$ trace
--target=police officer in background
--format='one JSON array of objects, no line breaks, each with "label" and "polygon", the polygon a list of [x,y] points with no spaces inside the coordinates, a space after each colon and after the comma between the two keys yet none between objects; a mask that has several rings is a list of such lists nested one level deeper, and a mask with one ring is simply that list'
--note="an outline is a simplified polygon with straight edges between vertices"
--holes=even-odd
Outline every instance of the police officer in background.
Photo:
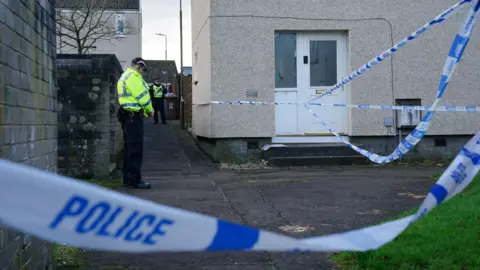
[{"label": "police officer in background", "polygon": [[124,136],[123,182],[124,186],[129,188],[144,189],[149,189],[151,185],[142,181],[141,171],[143,156],[143,138],[144,134],[143,125],[144,117],[151,117],[153,110],[149,93],[149,87],[143,79],[142,75],[146,70],[146,65],[143,59],[138,57],[132,60],[131,65],[122,75],[117,84],[118,99],[120,107],[118,114],[118,118],[121,123]]},{"label": "police officer in background", "polygon": [[152,100],[154,111],[154,123],[158,125],[158,112],[160,112],[161,116],[162,124],[167,124],[166,120],[165,109],[165,95],[167,94],[167,90],[165,88],[160,82],[159,80],[155,80],[154,84],[150,87],[150,93]]}]

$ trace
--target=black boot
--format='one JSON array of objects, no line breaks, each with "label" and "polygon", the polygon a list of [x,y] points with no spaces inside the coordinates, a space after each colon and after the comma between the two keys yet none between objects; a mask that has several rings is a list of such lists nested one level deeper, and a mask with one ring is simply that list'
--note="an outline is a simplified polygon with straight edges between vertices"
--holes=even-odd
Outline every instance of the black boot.
[{"label": "black boot", "polygon": [[134,189],[150,189],[151,187],[152,186],[148,183],[142,182],[141,183],[129,186],[129,188]]}]

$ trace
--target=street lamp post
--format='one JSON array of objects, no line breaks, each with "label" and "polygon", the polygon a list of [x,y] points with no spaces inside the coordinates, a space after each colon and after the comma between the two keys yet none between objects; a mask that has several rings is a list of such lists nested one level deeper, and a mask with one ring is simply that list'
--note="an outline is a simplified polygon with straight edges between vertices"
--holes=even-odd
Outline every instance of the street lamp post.
[{"label": "street lamp post", "polygon": [[167,60],[167,35],[160,33],[156,33],[156,35],[163,36],[165,37],[165,60]]},{"label": "street lamp post", "polygon": [[182,10],[182,0],[179,0],[180,4],[180,64],[181,68],[180,81],[180,87],[179,91],[180,99],[180,123],[181,129],[184,129],[184,110],[183,89],[183,75],[184,71],[183,66],[183,31]]}]

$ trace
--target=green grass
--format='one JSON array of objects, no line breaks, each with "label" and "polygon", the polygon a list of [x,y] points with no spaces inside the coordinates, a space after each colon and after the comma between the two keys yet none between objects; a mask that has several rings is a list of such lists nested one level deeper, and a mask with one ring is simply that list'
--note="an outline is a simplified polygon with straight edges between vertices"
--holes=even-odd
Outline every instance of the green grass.
[{"label": "green grass", "polygon": [[[53,255],[57,268],[57,269],[64,270],[84,269],[85,265],[85,261],[81,258],[81,254],[82,250],[74,247],[66,246],[61,244],[55,243],[53,246]],[[86,182],[104,187],[110,189],[114,190],[119,188],[122,184],[122,180],[92,180],[83,180]]]},{"label": "green grass", "polygon": [[57,269],[63,270],[64,269],[83,269],[84,265],[84,261],[80,257],[80,249],[75,248],[59,244],[54,244],[53,249],[53,255]]},{"label": "green grass", "polygon": [[[471,269],[480,269],[480,212],[479,208],[480,202],[480,176],[477,176],[468,188],[454,198],[432,210],[428,215],[411,226],[395,240],[378,250],[366,252],[341,252],[330,257],[341,269]],[[415,213],[415,208],[400,216],[406,216]]]}]

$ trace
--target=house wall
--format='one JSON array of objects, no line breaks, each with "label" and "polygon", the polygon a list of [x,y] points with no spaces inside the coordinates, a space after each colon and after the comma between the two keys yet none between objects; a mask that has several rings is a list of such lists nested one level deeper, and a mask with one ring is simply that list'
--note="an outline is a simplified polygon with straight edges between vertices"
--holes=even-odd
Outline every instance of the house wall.
[{"label": "house wall", "polygon": [[[57,105],[55,83],[56,78],[55,63],[55,24],[54,1],[0,1],[0,157],[41,169],[56,172],[57,168]],[[29,235],[24,234],[0,224],[0,269],[55,269],[52,260],[52,245]],[[29,199],[19,197],[18,201]],[[8,207],[6,204],[0,207]]]},{"label": "house wall", "polygon": [[[99,41],[96,46],[98,47],[91,53],[98,54],[110,54],[112,53],[116,55],[121,64],[124,62],[125,66],[128,68],[132,59],[142,56],[142,36],[141,38],[142,30],[141,24],[142,22],[142,15],[140,12],[130,11],[125,11],[125,21],[129,24],[132,29],[132,34],[127,35],[124,37],[120,37],[109,41],[105,40]],[[112,18],[112,22],[114,25],[114,18]]]},{"label": "house wall", "polygon": [[[115,13],[125,13],[125,23],[129,26],[131,33],[123,37],[113,37],[106,40],[98,40],[95,44],[96,48],[89,51],[90,54],[115,54],[121,64],[124,64],[126,68],[128,68],[132,59],[136,57],[141,57],[142,53],[142,40],[141,36],[142,28],[142,13],[138,11],[125,11],[119,10],[117,11],[109,11],[104,14],[105,18],[110,17],[111,27],[115,27]],[[76,54],[77,52],[76,48],[67,47],[61,48],[58,45],[57,53],[68,54]],[[57,44],[60,44],[60,39],[57,35]],[[68,10],[62,10],[62,12],[68,12]]]},{"label": "house wall", "polygon": [[[413,0],[380,2],[373,0],[340,0],[336,1],[318,0],[268,0],[258,1],[213,0],[194,2],[192,8],[194,68],[194,79],[200,82],[194,88],[193,103],[206,102],[213,100],[246,100],[245,89],[258,89],[258,101],[274,101],[274,30],[348,30],[349,56],[349,70],[356,69],[403,38],[453,4],[457,0],[417,1]],[[470,6],[466,6],[463,10],[400,50],[393,58],[385,61],[350,84],[351,104],[393,104],[395,98],[421,98],[423,106],[430,104],[434,99],[440,76],[452,40]],[[269,106],[209,105],[205,106],[194,106],[193,131],[196,135],[215,138],[274,137],[274,107]],[[449,105],[480,104],[480,96],[476,94],[480,78],[474,75],[480,62],[480,40],[475,38],[480,30],[477,25],[464,58],[458,66],[443,100]],[[480,121],[475,120],[478,115],[474,113],[456,113],[438,112],[428,135],[473,134],[480,128]],[[393,135],[383,126],[384,118],[394,116],[392,111],[351,109],[351,136],[380,136]],[[210,18],[205,19],[208,15],[206,1],[209,5]],[[265,16],[257,18],[245,15]],[[203,30],[197,29],[204,24]],[[198,51],[198,60],[194,57]]]},{"label": "house wall", "polygon": [[[211,0],[191,0],[192,32],[192,78],[193,82],[199,81],[193,84],[192,93],[192,100],[193,104],[207,103],[211,101],[211,95],[212,77],[217,76],[213,72],[211,63],[213,62],[211,51]],[[207,105],[192,105],[192,129],[193,133],[199,136],[209,137],[212,135],[210,126],[211,122],[211,107]]]}]

